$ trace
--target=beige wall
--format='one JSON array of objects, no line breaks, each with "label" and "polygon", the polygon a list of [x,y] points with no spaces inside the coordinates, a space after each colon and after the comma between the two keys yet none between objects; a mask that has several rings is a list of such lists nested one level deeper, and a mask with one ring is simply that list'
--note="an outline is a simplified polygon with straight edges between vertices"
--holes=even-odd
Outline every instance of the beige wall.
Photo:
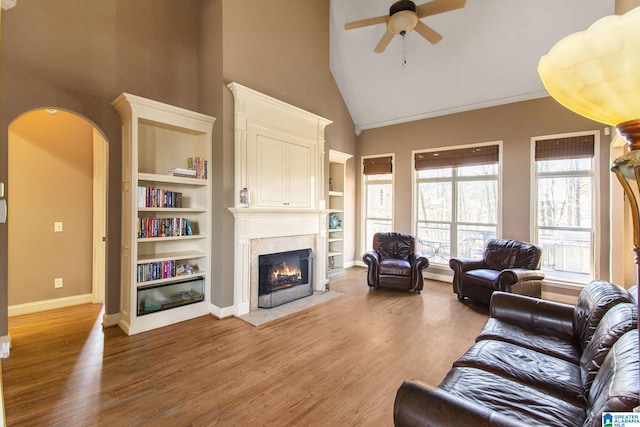
[{"label": "beige wall", "polygon": [[[20,0],[15,7],[2,13],[2,112],[0,134],[0,179],[5,179],[8,125],[24,112],[37,108],[55,107],[76,112],[87,118],[103,131],[109,142],[109,156],[106,307],[107,313],[117,313],[119,309],[120,267],[120,213],[121,143],[120,118],[109,104],[117,95],[124,91],[190,109],[197,109],[198,91],[197,27],[196,0],[181,0],[178,7],[175,0],[108,0],[92,1],[62,0]],[[0,301],[7,301],[6,266],[0,260]],[[0,225],[0,250],[6,247],[7,227]],[[6,334],[5,315],[0,320],[0,334]],[[11,206],[12,194],[8,191],[7,198]]]},{"label": "beige wall", "polygon": [[[9,191],[12,195],[9,211],[9,247],[8,304],[13,305],[92,293],[92,136],[93,126],[78,116],[61,111],[52,116],[42,109],[20,116],[9,128]],[[64,287],[54,289],[54,278],[63,278]],[[54,222],[63,222],[62,233],[54,233]]]},{"label": "beige wall", "polygon": [[[394,217],[395,229],[400,232],[411,233],[412,186],[411,151],[416,150],[497,141],[503,141],[502,237],[527,241],[531,241],[530,230],[530,196],[531,137],[583,131],[603,130],[604,126],[581,117],[564,108],[551,98],[543,98],[534,100],[478,110],[365,131],[358,138],[357,163],[361,164],[361,156],[389,152],[391,146],[395,155],[395,204]],[[600,240],[602,250],[599,271],[604,278],[608,278],[609,228],[608,206],[609,202],[609,149],[610,137],[600,132],[600,197],[602,234]],[[358,230],[358,243],[360,240],[360,230]]]},{"label": "beige wall", "polygon": [[[223,308],[233,303],[233,220],[227,209],[235,198],[233,187],[233,99],[225,83],[236,81],[333,120],[334,124],[327,129],[327,147],[355,154],[355,138],[352,121],[329,71],[329,1],[265,1],[182,0],[178,8],[174,0],[108,0],[79,3],[75,0],[21,0],[16,7],[2,14],[2,48],[4,63],[2,70],[2,126],[0,136],[0,170],[6,170],[6,150],[8,126],[19,115],[34,108],[57,107],[74,111],[86,117],[105,133],[109,142],[108,230],[107,235],[107,314],[119,311],[119,281],[121,141],[119,117],[109,103],[123,91],[216,116],[219,120],[214,127],[214,172],[213,302]],[[6,245],[6,227],[0,224],[0,244]],[[0,284],[0,293],[6,295],[7,285],[4,280]],[[0,260],[0,278],[4,279],[5,266]],[[6,334],[6,323],[1,321],[0,334]],[[354,200],[349,212],[355,216]]]}]

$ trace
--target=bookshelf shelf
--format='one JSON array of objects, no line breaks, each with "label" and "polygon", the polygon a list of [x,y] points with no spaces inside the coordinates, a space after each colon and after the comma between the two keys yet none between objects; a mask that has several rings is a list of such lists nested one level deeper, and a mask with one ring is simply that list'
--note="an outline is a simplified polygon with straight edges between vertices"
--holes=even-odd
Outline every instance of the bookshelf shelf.
[{"label": "bookshelf shelf", "polygon": [[[207,273],[211,264],[211,218],[212,196],[210,175],[206,171],[206,160],[211,159],[212,131],[215,118],[191,111],[124,93],[113,101],[112,106],[120,113],[123,133],[123,156],[122,185],[123,203],[121,261],[121,306],[119,326],[130,335],[207,314],[211,287]],[[176,168],[188,169],[191,163],[198,166],[198,178],[175,176],[169,171]],[[180,236],[138,238],[139,227],[142,235],[173,234],[185,234]],[[194,235],[187,234],[192,227]]]}]

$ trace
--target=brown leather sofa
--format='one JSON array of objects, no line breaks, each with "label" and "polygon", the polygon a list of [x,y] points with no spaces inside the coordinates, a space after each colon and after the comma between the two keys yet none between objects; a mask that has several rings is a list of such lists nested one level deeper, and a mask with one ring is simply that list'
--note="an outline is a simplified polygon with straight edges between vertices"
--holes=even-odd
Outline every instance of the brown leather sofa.
[{"label": "brown leather sofa", "polygon": [[408,290],[418,293],[423,289],[423,280],[422,269],[428,267],[429,263],[427,258],[416,252],[416,242],[414,236],[393,232],[373,234],[373,251],[369,251],[363,256],[363,260],[368,266],[367,282],[370,288],[384,288]]},{"label": "brown leather sofa", "polygon": [[600,426],[603,412],[629,412],[639,405],[638,304],[633,295],[638,289],[627,291],[616,285],[602,281],[593,281],[583,289],[575,306],[547,301],[520,295],[496,292],[491,300],[490,318],[471,348],[459,358],[437,388],[415,381],[406,381],[398,390],[394,406],[394,423],[399,426]]},{"label": "brown leather sofa", "polygon": [[488,305],[494,291],[511,292],[536,297],[541,297],[541,286],[544,274],[540,269],[542,250],[537,246],[529,243],[513,240],[491,239],[486,242],[482,259],[458,258],[451,258],[449,264],[454,273],[453,282],[453,290],[461,301],[467,297]]}]

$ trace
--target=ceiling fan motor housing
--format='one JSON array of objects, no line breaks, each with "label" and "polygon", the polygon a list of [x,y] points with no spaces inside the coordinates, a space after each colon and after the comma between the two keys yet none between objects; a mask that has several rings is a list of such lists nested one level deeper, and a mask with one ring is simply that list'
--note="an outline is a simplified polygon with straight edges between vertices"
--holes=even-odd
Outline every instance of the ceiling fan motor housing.
[{"label": "ceiling fan motor housing", "polygon": [[387,23],[389,29],[392,33],[403,35],[414,29],[418,21],[418,16],[416,12],[416,7],[415,3],[409,0],[402,0],[393,4],[390,9],[390,17]]},{"label": "ceiling fan motor housing", "polygon": [[403,11],[409,11],[416,12],[416,6],[414,2],[409,0],[400,0],[393,4],[390,8],[390,13],[389,11],[390,16],[391,16],[398,12]]}]

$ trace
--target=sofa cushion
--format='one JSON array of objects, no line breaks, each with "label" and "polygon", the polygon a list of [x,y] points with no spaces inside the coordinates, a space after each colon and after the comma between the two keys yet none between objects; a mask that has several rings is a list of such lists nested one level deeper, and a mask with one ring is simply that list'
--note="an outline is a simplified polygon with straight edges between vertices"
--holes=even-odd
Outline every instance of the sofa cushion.
[{"label": "sofa cushion", "polygon": [[412,272],[412,266],[408,261],[396,259],[388,258],[380,261],[379,270],[380,275],[411,276]]},{"label": "sofa cushion", "polygon": [[521,421],[524,426],[549,426],[553,425],[572,426],[582,426],[586,414],[585,409],[558,398],[540,390],[480,369],[464,367],[454,367],[448,373],[441,383],[439,387],[449,392],[486,407],[501,414]]},{"label": "sofa cushion", "polygon": [[601,426],[601,414],[605,412],[630,412],[640,404],[638,397],[640,393],[639,379],[640,371],[639,366],[638,329],[626,333],[615,342],[593,382],[589,395],[587,417],[584,427]]},{"label": "sofa cushion", "polygon": [[593,280],[586,286],[580,292],[576,306],[574,310],[574,334],[581,348],[584,349],[591,339],[600,321],[607,311],[613,306],[622,302],[634,302],[628,291],[617,285],[607,282],[599,280]]},{"label": "sofa cushion", "polygon": [[581,379],[579,366],[558,358],[513,344],[491,340],[478,341],[464,355],[454,362],[453,367],[473,367],[485,370],[546,392],[580,407],[586,407],[586,400]]},{"label": "sofa cushion", "polygon": [[537,329],[529,329],[504,322],[492,317],[487,322],[477,337],[475,341],[488,340],[494,340],[507,342],[559,358],[577,365],[579,363],[581,355],[581,350],[575,341],[571,341],[571,337],[554,335]]},{"label": "sofa cushion", "polygon": [[600,368],[611,348],[620,337],[630,330],[637,329],[638,325],[638,312],[636,304],[632,303],[621,303],[613,307],[605,314],[595,330],[591,340],[584,350],[580,360],[581,376],[584,387],[584,393],[588,396],[592,383]]}]

